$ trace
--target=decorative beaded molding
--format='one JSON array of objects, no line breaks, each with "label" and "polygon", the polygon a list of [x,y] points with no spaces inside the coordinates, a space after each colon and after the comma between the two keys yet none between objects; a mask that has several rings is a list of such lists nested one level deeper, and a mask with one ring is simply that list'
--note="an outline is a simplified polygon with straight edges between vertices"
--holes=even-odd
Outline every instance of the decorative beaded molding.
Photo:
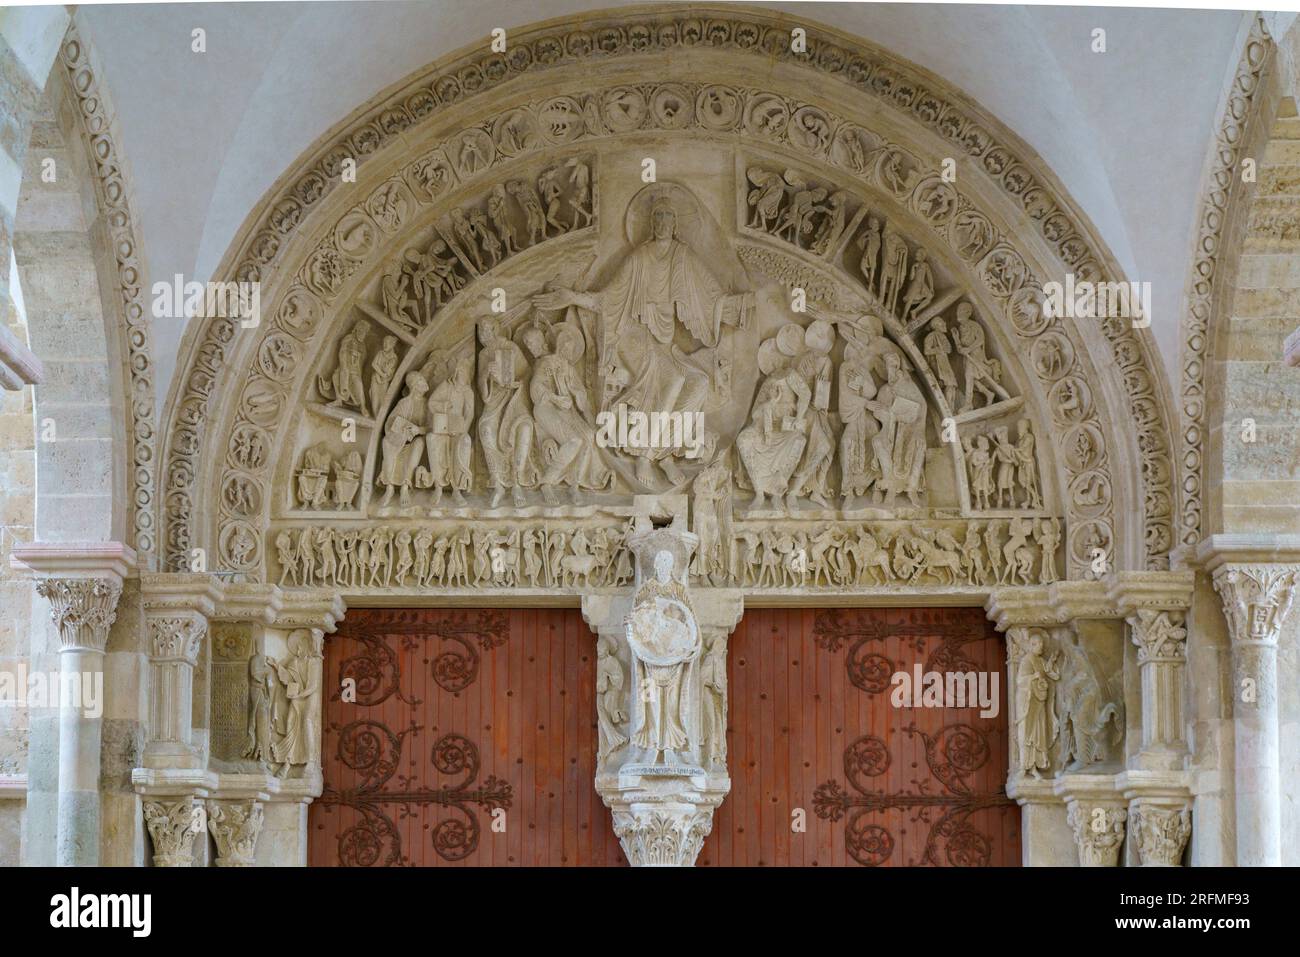
[{"label": "decorative beaded molding", "polygon": [[1215,301],[1221,286],[1219,271],[1221,246],[1230,211],[1241,192],[1237,167],[1242,147],[1259,111],[1259,81],[1271,58],[1273,45],[1262,19],[1256,18],[1248,35],[1215,136],[1207,178],[1202,190],[1194,258],[1185,297],[1187,303],[1182,346],[1181,399],[1181,457],[1183,476],[1180,543],[1195,546],[1203,533],[1203,507],[1204,441],[1206,426],[1205,370],[1212,324],[1217,324]]},{"label": "decorative beaded molding", "polygon": [[94,162],[96,196],[108,228],[113,257],[116,264],[121,329],[129,371],[131,470],[128,483],[133,546],[143,568],[150,568],[156,548],[155,397],[153,381],[152,338],[146,311],[143,271],[138,254],[139,244],[113,133],[107,97],[92,68],[87,43],[79,36],[74,19],[70,24],[59,55],[90,156]]},{"label": "decorative beaded molding", "polygon": [[[1031,173],[1024,146],[967,98],[951,92],[936,93],[939,80],[866,44],[814,27],[809,29],[806,54],[791,53],[786,22],[751,10],[742,21],[727,7],[701,11],[706,16],[682,17],[674,9],[589,17],[580,31],[554,25],[516,31],[507,54],[467,53],[444,67],[435,67],[351,123],[347,131],[312,151],[307,173],[281,177],[260,218],[245,227],[222,274],[244,282],[269,276],[304,217],[332,191],[344,157],[354,157],[359,166],[416,125],[428,123],[443,109],[522,76],[588,60],[595,62],[683,47],[714,47],[761,57],[767,74],[775,61],[842,78],[850,88],[873,97],[933,132],[975,160],[1011,201],[1039,223],[1042,236],[1064,267],[1084,278],[1105,279],[1118,272],[1057,186]],[[186,373],[178,377],[173,398],[166,467],[165,519],[168,567],[182,567],[193,537],[193,490],[212,392],[223,369],[235,328],[229,320],[213,319],[192,342]],[[1152,375],[1150,338],[1136,336],[1127,322],[1111,320],[1102,324],[1129,396],[1130,410],[1138,427],[1144,497],[1145,565],[1153,569],[1167,568],[1174,505],[1165,402]]]}]

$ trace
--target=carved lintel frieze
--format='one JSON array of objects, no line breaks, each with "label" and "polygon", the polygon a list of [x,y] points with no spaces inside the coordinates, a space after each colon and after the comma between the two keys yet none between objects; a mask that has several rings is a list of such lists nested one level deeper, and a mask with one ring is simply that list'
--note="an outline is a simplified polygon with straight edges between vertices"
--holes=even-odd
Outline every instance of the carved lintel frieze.
[{"label": "carved lintel frieze", "polygon": [[258,800],[236,801],[211,800],[207,802],[208,814],[208,826],[217,847],[217,867],[245,867],[254,865],[256,845],[263,823],[263,804]]},{"label": "carved lintel frieze", "polygon": [[154,865],[160,867],[192,867],[195,836],[204,830],[204,814],[202,805],[196,803],[192,797],[144,801],[143,810],[145,820],[154,848]]}]

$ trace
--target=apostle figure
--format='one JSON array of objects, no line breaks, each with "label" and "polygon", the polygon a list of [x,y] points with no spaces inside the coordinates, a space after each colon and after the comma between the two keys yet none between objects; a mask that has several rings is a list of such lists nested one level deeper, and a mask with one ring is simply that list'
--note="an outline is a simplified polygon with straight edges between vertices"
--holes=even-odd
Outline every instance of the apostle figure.
[{"label": "apostle figure", "polygon": [[886,381],[873,400],[866,401],[880,425],[880,431],[872,441],[884,477],[879,485],[884,487],[885,504],[890,505],[897,491],[904,491],[913,505],[920,508],[920,495],[923,486],[926,445],[925,438],[925,401],[919,388],[903,370],[902,361],[896,354],[885,354]]},{"label": "apostle figure", "polygon": [[503,334],[494,318],[484,318],[479,324],[478,389],[483,405],[478,424],[478,434],[494,492],[490,507],[496,508],[509,488],[516,508],[524,506],[523,488],[535,484],[535,468],[533,454],[534,423],[527,404],[528,361],[519,346]]},{"label": "apostle figure", "polygon": [[259,762],[271,762],[272,756],[271,734],[272,730],[271,714],[275,676],[269,660],[262,654],[255,653],[249,658],[248,673],[248,683],[247,741],[243,756]]},{"label": "apostle figure", "polygon": [[1029,637],[1017,670],[1016,685],[1016,722],[1022,772],[1041,779],[1041,770],[1051,770],[1050,749],[1057,737],[1059,728],[1055,705],[1055,684],[1060,678],[1058,666],[1059,652],[1052,655],[1049,661],[1044,659],[1044,643],[1040,632],[1032,631]]},{"label": "apostle figure", "polygon": [[584,348],[581,331],[571,325],[561,325],[556,332],[555,353],[547,354],[545,332],[538,326],[524,332],[524,343],[535,356],[530,392],[541,460],[541,490],[548,504],[556,504],[556,486],[568,486],[575,498],[579,489],[604,489],[612,483],[613,475],[600,458],[596,445],[589,400],[578,363]]},{"label": "apostle figure", "polygon": [[691,704],[688,686],[701,652],[699,629],[684,585],[673,577],[674,558],[671,552],[663,550],[656,554],[654,561],[655,576],[641,584],[634,597],[634,605],[626,620],[626,632],[633,659],[633,687],[636,691],[635,726],[631,742],[645,751],[650,763],[660,763],[661,755],[667,763],[676,763],[676,754],[692,749],[693,743],[688,729],[687,710]]},{"label": "apostle figure", "polygon": [[472,383],[472,360],[466,356],[455,363],[451,376],[441,383],[430,393],[427,403],[427,430],[425,436],[428,463],[427,484],[434,488],[434,505],[440,503],[444,488],[450,487],[455,505],[464,506],[465,500],[462,493],[470,489],[472,477],[472,442],[470,430],[474,414],[475,399]]},{"label": "apostle figure", "polygon": [[283,735],[272,747],[274,760],[282,765],[279,774],[283,777],[291,766],[306,765],[319,758],[319,742],[314,699],[322,687],[321,654],[313,652],[311,635],[305,628],[292,631],[288,638],[289,656],[283,660],[267,659],[275,671],[287,701],[287,707]]},{"label": "apostle figure", "polygon": [[804,420],[811,398],[807,387],[797,375],[788,376],[781,371],[764,379],[751,412],[751,421],[737,436],[736,445],[754,491],[754,496],[750,508],[756,510],[764,508],[766,496],[771,496],[774,508],[789,507],[785,497],[793,473],[801,459],[807,440]]},{"label": "apostle figure", "polygon": [[703,711],[703,736],[710,765],[715,768],[725,769],[727,749],[726,733],[727,683],[726,635],[715,631],[707,640],[707,650],[701,662],[701,681],[704,692]]},{"label": "apostle figure", "polygon": [[[601,291],[579,292],[557,286],[533,299],[534,306],[550,312],[574,305],[596,313],[600,319],[600,371],[607,384],[614,384],[604,409],[616,411],[619,406],[648,415],[701,413],[717,368],[715,355],[723,321],[745,325],[753,303],[752,294],[727,294],[704,261],[677,236],[677,212],[668,197],[659,197],[651,207],[652,235],[626,256],[611,282]],[[654,488],[658,483],[653,466],[657,462],[674,485],[684,479],[673,458],[685,457],[687,449],[664,446],[626,449],[635,456],[637,481]],[[678,339],[703,345],[687,354]]]},{"label": "apostle figure", "polygon": [[387,487],[379,507],[384,507],[390,502],[394,489],[401,488],[401,506],[405,508],[410,504],[411,483],[418,460],[419,447],[415,441],[423,432],[425,413],[424,399],[428,389],[427,380],[418,372],[409,372],[406,377],[407,393],[396,403],[385,424],[383,437],[381,441],[382,458],[381,469],[377,481]]}]

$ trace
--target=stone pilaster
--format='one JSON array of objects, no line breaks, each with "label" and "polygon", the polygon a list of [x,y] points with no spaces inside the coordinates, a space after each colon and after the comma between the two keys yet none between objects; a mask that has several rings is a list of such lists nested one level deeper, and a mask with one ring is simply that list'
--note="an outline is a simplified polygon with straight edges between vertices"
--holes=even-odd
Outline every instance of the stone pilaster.
[{"label": "stone pilaster", "polygon": [[148,617],[150,661],[150,738],[144,753],[144,763],[150,767],[190,767],[197,763],[198,757],[191,743],[194,671],[207,631],[207,621],[198,616],[152,616]]},{"label": "stone pilaster", "polygon": [[196,836],[205,830],[205,812],[202,804],[187,796],[168,800],[146,800],[143,805],[143,812],[154,850],[154,865],[158,867],[189,867],[193,865],[194,842]]},{"label": "stone pilaster", "polygon": [[217,848],[217,867],[246,867],[254,864],[257,841],[262,829],[264,818],[262,803],[257,800],[235,801],[213,800],[208,802],[208,824]]},{"label": "stone pilaster", "polygon": [[[117,543],[62,544],[36,544],[15,546],[11,556],[12,564],[33,574],[37,594],[49,602],[51,619],[60,640],[59,762],[55,861],[61,866],[97,866],[100,859],[100,770],[102,712],[88,708],[88,688],[103,689],[104,653],[122,589],[122,582],[135,563],[132,549]],[[67,700],[63,695],[80,692],[80,700]]]}]

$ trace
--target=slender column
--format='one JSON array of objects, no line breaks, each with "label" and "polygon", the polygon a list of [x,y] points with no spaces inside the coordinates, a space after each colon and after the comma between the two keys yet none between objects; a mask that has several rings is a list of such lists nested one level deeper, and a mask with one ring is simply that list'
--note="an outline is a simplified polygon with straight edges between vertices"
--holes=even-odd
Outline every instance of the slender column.
[{"label": "slender column", "polygon": [[37,580],[37,593],[50,602],[52,619],[60,635],[59,758],[59,783],[56,861],[59,866],[97,866],[99,861],[99,781],[102,715],[89,713],[85,706],[88,683],[103,688],[103,658],[109,629],[115,620],[117,603],[121,593],[121,581],[112,578],[42,579]]},{"label": "slender column", "polygon": [[144,753],[145,765],[152,768],[193,766],[198,759],[191,744],[193,681],[194,669],[207,629],[207,621],[197,616],[149,617],[151,677],[150,700],[150,739]]},{"label": "slender column", "polygon": [[1289,610],[1299,574],[1293,565],[1227,562],[1214,570],[1213,584],[1223,601],[1232,644],[1234,718],[1237,866],[1279,866],[1282,861],[1281,834],[1281,798],[1277,666],[1277,641],[1283,620]]}]

